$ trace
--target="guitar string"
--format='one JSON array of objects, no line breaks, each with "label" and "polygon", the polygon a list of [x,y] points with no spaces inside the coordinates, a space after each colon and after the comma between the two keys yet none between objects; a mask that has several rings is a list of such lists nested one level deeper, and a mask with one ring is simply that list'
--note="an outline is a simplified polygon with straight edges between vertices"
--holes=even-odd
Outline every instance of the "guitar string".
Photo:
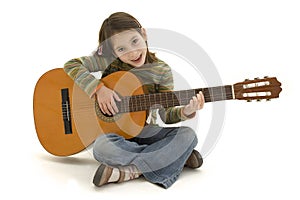
[{"label": "guitar string", "polygon": [[[176,91],[174,92],[157,93],[151,94],[143,94],[132,96],[125,96],[124,99],[127,98],[133,99],[135,98],[138,100],[140,100],[140,98],[146,99],[146,97],[150,101],[154,100],[155,101],[159,101],[158,98],[159,95],[159,98],[164,100],[172,98],[178,99],[177,97],[178,95],[180,100],[181,99],[180,96],[184,95],[185,96],[189,96],[186,98],[192,98],[192,96],[195,96],[195,90],[187,90],[185,93]],[[232,96],[232,92],[221,92],[221,94],[219,94],[219,89],[218,92],[216,95],[210,95],[210,93],[215,93],[211,91],[213,90],[209,91],[204,91],[204,97],[207,99],[211,98],[211,99],[220,97],[224,97],[224,93],[226,93],[226,97],[230,97]],[[152,95],[152,99],[151,97]],[[176,94],[177,93],[179,94]]]},{"label": "guitar string", "polygon": [[[202,90],[204,95],[205,102],[210,102],[215,99],[221,100],[231,99],[233,98],[233,96],[231,88],[230,89],[225,86],[221,86],[222,91],[219,95],[220,87],[210,88],[201,88],[189,90],[178,91],[162,93],[147,94],[143,94],[132,96],[127,96],[121,97],[121,101],[118,106],[119,106],[119,110],[123,111],[128,112],[132,110],[147,110],[148,107],[151,106],[155,105],[155,102],[159,101],[158,105],[165,104],[166,104],[166,107],[172,107],[178,105],[186,105],[188,101],[193,97],[191,96],[195,96],[195,91],[198,90]],[[217,95],[210,95],[210,93],[214,94],[213,93],[212,91],[217,89],[218,91]],[[82,104],[81,108],[90,108],[90,106],[85,104]],[[189,96],[185,98],[181,98],[178,100],[177,96],[184,96]],[[224,99],[224,93],[223,91],[225,91],[225,96],[226,98]],[[168,101],[167,98],[172,98]],[[81,104],[77,103],[75,104],[81,106],[79,105]],[[159,96],[160,100],[157,99]],[[174,106],[174,102],[176,103]],[[160,106],[158,107],[162,107],[164,106]],[[139,108],[141,109],[136,109]]]},{"label": "guitar string", "polygon": [[[144,101],[162,101],[160,100],[167,101],[173,101],[175,98],[175,100],[182,99],[186,100],[187,99],[191,99],[196,94],[187,94],[186,93],[185,98],[177,98],[177,95],[172,94],[174,93],[169,94],[165,94],[159,97],[161,99],[159,100],[157,96],[154,96],[157,94],[147,94],[141,95],[129,96],[125,96],[124,99],[131,99],[135,101],[143,100]],[[210,95],[208,94],[207,96],[204,92],[204,98],[208,100],[216,98],[220,99],[220,98],[220,97],[224,97],[224,94]],[[226,93],[225,97],[228,98],[230,98],[234,96],[231,94]],[[149,96],[153,95],[153,97],[152,98]],[[170,99],[171,97],[171,100],[166,100],[169,99]],[[225,99],[223,98],[221,98],[221,99]],[[163,94],[162,92],[161,94]]]},{"label": "guitar string", "polygon": [[[182,105],[187,105],[187,101],[189,101],[192,97],[190,96],[195,96],[195,91],[197,90],[200,91],[201,89],[204,95],[205,102],[212,102],[218,100],[222,100],[233,99],[233,92],[231,88],[226,88],[226,86],[222,86],[218,87],[212,88],[201,88],[189,90],[177,91],[162,93],[147,94],[143,94],[132,96],[127,96],[121,97],[121,101],[118,106],[121,112],[130,112],[135,111],[148,110],[147,108],[155,105],[159,108],[164,107],[160,105],[168,104],[165,107],[170,107],[177,106],[177,104]],[[84,102],[85,103],[78,103],[77,101],[76,105],[80,106],[81,109],[88,108],[92,107]],[[181,97],[184,93],[190,97],[184,98],[180,98],[178,100],[177,96]],[[211,92],[213,94],[216,89],[219,91],[216,95],[210,95]],[[63,109],[67,109],[68,105],[63,103]],[[221,91],[225,91],[225,99],[224,96],[224,92],[219,93],[221,87]],[[160,102],[156,104],[152,100]],[[63,111],[63,114],[67,114],[67,111]],[[160,100],[156,99],[159,95]],[[172,98],[168,101],[167,98]],[[135,98],[134,103],[132,100]],[[151,95],[153,96],[151,99]]]},{"label": "guitar string", "polygon": [[[172,100],[164,100],[157,103],[155,102],[150,102],[144,99],[139,99],[134,101],[130,101],[131,97],[129,95],[125,101],[126,102],[120,103],[120,110],[125,111],[127,111],[129,107],[130,112],[132,110],[147,110],[147,108],[153,106],[158,105],[155,107],[165,107],[163,106],[157,106],[160,105],[166,105],[166,107],[170,107],[182,105],[187,105],[189,100],[191,99],[190,97],[184,98],[179,99],[181,100],[175,99],[176,104],[174,106],[174,102],[172,98]],[[227,99],[224,99],[224,96],[224,95],[215,95],[213,98],[217,100],[220,100],[232,99],[233,97],[230,93],[229,95],[225,95],[226,98]],[[210,97],[206,97],[206,102],[210,102]],[[144,97],[139,97],[142,98]],[[223,98],[219,98],[222,97],[223,97]],[[129,103],[128,101],[129,99]]]},{"label": "guitar string", "polygon": [[[149,102],[154,104],[156,102],[173,102],[175,99],[175,102],[186,101],[191,99],[193,97],[179,98],[173,98],[171,99],[168,97],[165,98],[165,97],[159,100],[154,98],[149,100],[149,99],[150,98],[146,99],[148,97],[137,96],[139,97],[134,97],[135,99],[132,98],[132,96],[127,96],[122,98],[121,97],[121,101],[130,101],[130,103],[136,103],[138,101]],[[229,98],[231,98],[234,96],[231,94],[226,94],[225,96],[223,95],[217,95],[206,97],[203,98],[207,100],[216,99],[225,100]],[[227,98],[224,98],[225,97]],[[140,102],[139,103],[140,105]]]},{"label": "guitar string", "polygon": [[[154,108],[152,109],[165,108],[160,103],[149,105],[148,104],[143,102],[138,106],[137,106],[134,104],[126,102],[125,104],[124,99],[125,98],[121,98],[121,102],[119,104],[119,113],[136,112],[138,111],[149,110],[150,107]],[[80,103],[76,103],[76,110],[73,110],[74,113],[79,112],[88,111],[91,107],[92,106],[85,103],[78,104]],[[188,104],[187,101],[188,101],[192,98],[182,98],[180,102],[179,100],[179,105],[172,105],[173,101],[166,101],[168,102],[164,104],[166,104],[170,103],[171,105],[165,107],[183,106]],[[228,99],[232,98],[232,95],[226,95],[226,98]],[[212,101],[205,101],[207,103]],[[221,97],[221,95],[218,95],[218,97]],[[222,100],[226,100],[227,99],[220,99]],[[93,104],[92,108],[94,106]],[[216,95],[215,98],[216,100]]]},{"label": "guitar string", "polygon": [[[126,96],[120,97],[122,103],[122,101],[124,101],[133,100],[131,99],[136,98],[134,101],[139,101],[141,100],[145,102],[149,102],[149,101],[145,99],[144,95],[135,95],[133,96]],[[173,102],[173,100],[178,100],[178,99],[184,101],[189,100],[193,97],[191,96],[196,96],[194,95],[190,96],[192,97],[181,98],[179,99],[175,94],[175,98],[171,99],[172,100],[167,100],[166,98],[170,99],[168,98],[170,97],[163,97],[163,99],[159,100],[158,100],[154,98],[150,99],[150,101],[155,103],[155,101]],[[221,95],[207,96],[207,98],[204,94],[204,98],[208,100],[213,99],[223,99],[225,100],[229,98],[231,98],[234,96],[231,94],[226,94],[225,97],[227,98],[221,98],[219,97],[224,97],[224,95],[220,94]],[[69,105],[61,105],[66,108]],[[83,102],[82,105],[86,104],[84,100]],[[145,96],[148,96],[150,94],[145,94]],[[150,95],[152,95],[151,93]],[[174,97],[174,95],[172,96]],[[214,98],[211,98],[212,97]],[[78,106],[78,103],[77,104]]]},{"label": "guitar string", "polygon": [[[122,105],[134,104],[132,105],[138,104],[144,106],[148,105],[148,101],[150,104],[154,104],[157,102],[158,102],[157,104],[164,104],[162,103],[171,104],[172,106],[173,102],[178,103],[183,103],[183,104],[187,101],[188,101],[193,97],[180,98],[182,99],[175,98],[170,100],[164,99],[161,100],[153,99],[153,101],[149,101],[145,99],[146,98],[141,95],[134,95],[138,97],[130,96],[128,96],[120,97],[121,101],[119,104]],[[224,95],[214,95],[212,99],[211,97],[213,96],[205,97],[203,98],[206,100],[217,99],[224,100],[232,98],[234,96],[231,94],[226,94],[225,97],[227,98],[221,98],[219,97],[224,97]],[[76,105],[87,105],[86,107],[90,107],[85,102],[84,100],[83,103],[77,102],[76,101]],[[132,97],[136,98],[136,99],[132,101]],[[211,102],[209,101],[204,101],[207,102]],[[64,107],[62,108],[66,108],[68,107]],[[66,105],[61,105],[64,106]]]}]

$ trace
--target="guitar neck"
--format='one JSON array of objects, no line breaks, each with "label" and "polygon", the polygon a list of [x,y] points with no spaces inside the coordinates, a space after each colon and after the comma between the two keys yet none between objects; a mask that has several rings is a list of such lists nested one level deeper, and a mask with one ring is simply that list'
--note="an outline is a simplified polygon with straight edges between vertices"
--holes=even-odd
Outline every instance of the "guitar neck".
[{"label": "guitar neck", "polygon": [[213,102],[217,101],[230,100],[234,98],[233,95],[232,85],[225,85],[227,86],[222,86],[206,88],[202,88],[186,90],[159,93],[147,94],[128,96],[123,97],[121,102],[118,102],[119,111],[122,113],[127,112],[134,112],[141,111],[158,108],[166,108],[170,107],[187,105],[192,98],[194,96],[201,91],[203,94],[206,102]]}]

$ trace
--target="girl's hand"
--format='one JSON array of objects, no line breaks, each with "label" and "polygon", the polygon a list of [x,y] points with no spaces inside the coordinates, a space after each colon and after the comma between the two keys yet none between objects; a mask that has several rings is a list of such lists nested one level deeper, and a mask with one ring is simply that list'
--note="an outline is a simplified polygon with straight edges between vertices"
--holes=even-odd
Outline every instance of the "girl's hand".
[{"label": "girl's hand", "polygon": [[105,114],[111,115],[115,115],[118,111],[119,112],[118,108],[116,105],[115,100],[120,101],[122,101],[121,100],[117,94],[112,90],[103,85],[98,91],[96,91],[97,100],[101,111]]},{"label": "girl's hand", "polygon": [[202,109],[204,106],[205,101],[204,98],[203,93],[200,91],[198,94],[191,99],[189,104],[185,106],[183,110],[183,114],[186,116],[188,116],[192,114],[198,110]]}]

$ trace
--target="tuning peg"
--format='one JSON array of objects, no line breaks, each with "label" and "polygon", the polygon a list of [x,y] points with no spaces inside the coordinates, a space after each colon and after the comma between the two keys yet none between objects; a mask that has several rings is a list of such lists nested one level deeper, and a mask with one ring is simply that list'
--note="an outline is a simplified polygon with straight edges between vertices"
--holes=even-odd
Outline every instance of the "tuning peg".
[{"label": "tuning peg", "polygon": [[257,102],[261,102],[261,99],[257,99]]},{"label": "tuning peg", "polygon": [[268,76],[264,76],[264,78],[270,78]]},{"label": "tuning peg", "polygon": [[266,99],[266,101],[271,101],[271,99]]},{"label": "tuning peg", "polygon": [[243,81],[249,81],[249,79],[247,78]]},{"label": "tuning peg", "polygon": [[247,102],[252,102],[252,100],[248,99]]},{"label": "tuning peg", "polygon": [[256,77],[255,79],[254,77],[254,80],[258,80],[259,78],[260,77]]}]

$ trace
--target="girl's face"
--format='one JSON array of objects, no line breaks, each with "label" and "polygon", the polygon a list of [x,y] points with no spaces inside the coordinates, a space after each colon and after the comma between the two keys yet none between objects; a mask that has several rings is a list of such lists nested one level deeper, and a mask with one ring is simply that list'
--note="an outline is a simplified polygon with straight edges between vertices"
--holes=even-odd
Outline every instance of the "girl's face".
[{"label": "girl's face", "polygon": [[138,31],[134,30],[130,30],[122,32],[111,37],[111,41],[114,53],[122,62],[129,64],[134,67],[140,67],[145,64],[146,55],[147,51],[146,38],[146,34],[144,29],[142,29],[142,36]]}]

